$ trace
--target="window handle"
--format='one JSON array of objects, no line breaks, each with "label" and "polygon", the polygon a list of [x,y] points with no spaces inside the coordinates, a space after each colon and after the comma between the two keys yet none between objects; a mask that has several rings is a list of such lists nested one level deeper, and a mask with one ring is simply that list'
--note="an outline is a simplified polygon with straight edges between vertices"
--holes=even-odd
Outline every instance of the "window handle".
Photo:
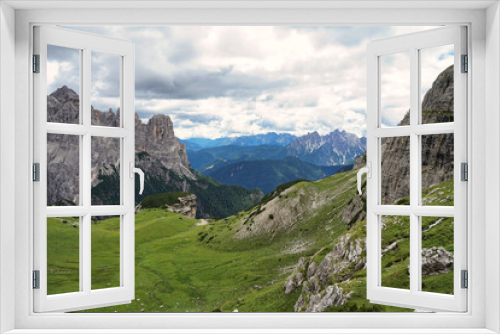
[{"label": "window handle", "polygon": [[140,174],[139,175],[140,179],[140,190],[139,192],[140,196],[143,192],[144,188],[144,172],[139,168],[134,167],[134,163],[132,162],[130,162],[129,167],[130,174],[130,178],[134,179],[134,173]]},{"label": "window handle", "polygon": [[358,192],[361,196],[362,192],[361,188],[362,186],[362,175],[366,173],[367,174],[367,178],[371,178],[371,162],[367,162],[367,166],[360,169],[357,174],[357,186]]}]

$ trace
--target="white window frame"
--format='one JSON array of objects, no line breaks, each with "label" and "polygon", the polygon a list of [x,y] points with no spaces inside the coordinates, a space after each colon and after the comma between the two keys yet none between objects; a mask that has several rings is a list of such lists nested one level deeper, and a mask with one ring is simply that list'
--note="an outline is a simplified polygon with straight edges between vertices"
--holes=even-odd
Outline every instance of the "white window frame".
[{"label": "white window frame", "polygon": [[[34,53],[39,55],[39,73],[33,74],[34,94],[34,162],[39,164],[39,181],[33,184],[34,213],[33,217],[34,243],[34,269],[39,271],[39,289],[34,289],[34,312],[70,311],[129,303],[134,299],[135,287],[135,218],[135,197],[133,172],[135,156],[135,110],[134,105],[135,85],[134,72],[135,64],[133,43],[119,39],[58,27],[34,26]],[[80,97],[79,124],[71,124],[47,122],[47,45],[71,48],[80,52]],[[47,217],[79,217],[79,290],[69,293],[47,295]],[[79,135],[79,206],[47,206],[47,134]],[[91,116],[91,58],[93,52],[115,55],[119,61],[120,75],[120,106],[121,114],[119,127],[108,127],[92,125]],[[92,256],[91,233],[91,218],[95,216],[112,216],[116,215],[120,217],[120,267],[120,285],[116,287],[92,290],[91,285],[91,260]],[[120,205],[91,205],[91,139],[104,137],[120,139]]]},{"label": "white window frame", "polygon": [[[500,331],[499,310],[499,255],[500,233],[497,222],[500,217],[499,200],[500,176],[498,172],[500,136],[498,132],[500,100],[498,92],[500,88],[500,13],[497,2],[414,2],[407,5],[397,2],[398,9],[391,9],[392,4],[382,1],[351,3],[339,1],[330,3],[300,2],[289,4],[272,2],[246,5],[246,9],[220,9],[226,5],[216,2],[181,4],[172,1],[169,9],[122,9],[104,12],[96,6],[105,7],[107,2],[78,2],[74,6],[85,9],[39,10],[44,6],[52,6],[49,2],[40,1],[36,3],[9,1],[10,5],[36,9],[15,11],[15,24],[12,19],[14,11],[2,2],[0,24],[15,31],[15,102],[7,96],[12,89],[5,78],[1,78],[0,92],[2,100],[0,129],[5,129],[6,107],[15,105],[15,147],[6,142],[9,131],[0,132],[1,158],[15,158],[15,164],[0,165],[2,210],[7,208],[4,199],[9,193],[3,185],[15,186],[15,212],[3,211],[2,217],[15,217],[15,227],[2,221],[1,234],[0,264],[2,269],[2,276],[0,281],[2,330],[16,329],[14,333],[34,333],[41,329],[70,333],[82,328],[94,333],[106,332],[106,329],[132,333],[156,329],[171,328],[163,332],[176,332],[176,328],[192,329],[192,332],[233,332],[245,328],[260,332],[311,332],[416,333],[409,328],[419,328],[421,333],[489,333]],[[470,164],[469,211],[469,230],[470,242],[468,247],[470,278],[468,293],[469,309],[467,313],[403,314],[149,314],[33,314],[31,278],[32,213],[28,208],[32,207],[31,199],[32,185],[30,180],[32,148],[32,101],[28,98],[32,93],[32,78],[29,72],[32,40],[31,30],[34,24],[100,25],[113,24],[268,25],[310,24],[315,25],[399,25],[466,24],[469,28],[469,46],[470,68],[468,100],[470,113],[468,121]],[[3,53],[12,51],[13,42],[9,38],[9,32],[4,29],[0,32]],[[7,69],[14,64],[11,57],[2,54],[0,59],[2,70]],[[497,257],[486,268],[484,258],[487,251]],[[5,173],[15,167],[15,184]],[[135,7],[158,6],[145,1],[143,6],[136,3]],[[492,172],[486,184],[486,172]],[[15,245],[7,239],[15,237]],[[490,134],[486,142],[486,130]],[[142,330],[130,330],[141,326]],[[490,205],[486,211],[485,202]]]},{"label": "white window frame", "polygon": [[[410,306],[429,310],[462,312],[466,310],[467,290],[461,288],[461,270],[467,270],[467,182],[463,182],[460,175],[461,163],[467,163],[467,73],[461,73],[461,55],[466,55],[466,26],[452,26],[432,29],[420,32],[372,41],[368,44],[367,131],[367,161],[372,170],[367,182],[367,298],[374,303],[401,306]],[[454,217],[454,293],[451,295],[421,291],[421,240],[421,217]],[[452,44],[454,52],[454,122],[429,124],[422,124],[421,95],[421,50]],[[422,187],[421,172],[422,160],[421,135],[454,134],[454,206],[422,206]],[[406,126],[382,127],[381,73],[381,57],[402,52],[409,52],[410,63],[407,69],[410,76],[410,124]],[[410,266],[409,270],[410,284],[409,290],[384,287],[382,283],[382,255],[381,242],[382,238],[381,219],[385,215],[408,216],[410,220]],[[382,205],[381,200],[381,159],[381,139],[402,136],[410,138],[409,158],[410,205]]]}]

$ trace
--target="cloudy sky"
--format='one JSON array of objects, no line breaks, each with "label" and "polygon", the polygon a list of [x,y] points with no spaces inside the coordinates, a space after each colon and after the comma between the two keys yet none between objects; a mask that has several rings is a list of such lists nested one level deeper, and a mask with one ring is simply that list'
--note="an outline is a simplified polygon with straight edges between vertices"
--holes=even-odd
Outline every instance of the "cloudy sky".
[{"label": "cloudy sky", "polygon": [[[366,45],[371,40],[422,30],[430,27],[253,27],[223,26],[173,27],[164,26],[126,27],[114,26],[110,27],[72,27],[76,29],[129,40],[136,44],[136,111],[144,122],[156,113],[165,113],[173,119],[176,136],[184,139],[195,137],[213,138],[275,132],[285,132],[299,136],[315,130],[324,135],[338,128],[362,136],[366,134]],[[396,126],[409,107],[408,54],[387,56],[382,63],[382,89],[383,123],[387,126]],[[116,109],[119,105],[119,61],[115,55],[92,54],[92,105],[101,110]],[[78,91],[78,51],[51,47],[49,51],[48,94],[64,84]],[[438,73],[452,63],[453,50],[444,47],[426,51],[426,57],[422,59],[422,91],[426,91]]]}]

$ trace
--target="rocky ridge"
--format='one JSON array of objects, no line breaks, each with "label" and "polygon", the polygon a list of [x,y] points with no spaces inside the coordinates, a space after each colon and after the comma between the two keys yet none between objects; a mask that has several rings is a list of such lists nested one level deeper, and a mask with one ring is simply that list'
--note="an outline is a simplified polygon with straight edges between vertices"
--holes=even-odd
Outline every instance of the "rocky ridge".
[{"label": "rocky ridge", "polygon": [[353,238],[349,233],[338,238],[331,251],[326,254],[323,259],[319,262],[318,258],[327,251],[327,248],[322,249],[312,256],[308,258],[300,258],[297,265],[285,283],[285,294],[289,294],[297,288],[301,288],[301,293],[294,307],[295,312],[305,311],[306,312],[322,312],[333,306],[342,306],[349,298],[351,294],[338,285],[338,283],[347,280],[355,272],[364,268],[366,264],[366,240],[363,238]]}]

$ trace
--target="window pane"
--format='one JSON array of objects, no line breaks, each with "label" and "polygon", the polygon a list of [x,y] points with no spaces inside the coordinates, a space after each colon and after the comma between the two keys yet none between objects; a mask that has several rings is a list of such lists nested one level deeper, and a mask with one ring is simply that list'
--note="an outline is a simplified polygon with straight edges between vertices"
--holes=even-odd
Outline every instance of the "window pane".
[{"label": "window pane", "polygon": [[92,116],[91,124],[94,125],[116,127],[120,127],[120,119],[119,115],[120,105],[120,93],[121,89],[120,84],[121,73],[120,68],[121,67],[120,56],[101,53],[96,52],[92,52],[91,61],[91,94]]},{"label": "window pane", "polygon": [[402,125],[409,125],[410,93],[410,61],[409,52],[404,52],[388,55],[384,55],[380,57],[380,78],[381,84],[380,99],[381,127],[390,127]]},{"label": "window pane", "polygon": [[410,257],[410,218],[407,216],[381,216],[381,270],[382,286],[403,289],[410,289],[409,259]]},{"label": "window pane", "polygon": [[47,48],[47,122],[79,124],[79,107],[80,75],[80,50],[58,46],[48,45]]},{"label": "window pane", "polygon": [[79,241],[80,235],[79,231],[80,221],[79,217],[63,217],[59,218],[47,218],[47,294],[50,295],[80,291],[79,280],[79,260],[80,256],[79,247]]},{"label": "window pane", "polygon": [[450,217],[421,217],[422,227],[422,248],[421,252],[422,282],[422,291],[449,294],[453,294],[454,280],[453,272],[454,254],[454,219]]},{"label": "window pane", "polygon": [[92,205],[120,205],[120,146],[121,138],[99,137],[92,137],[91,141],[92,153],[92,176],[91,180],[92,184]]},{"label": "window pane", "polygon": [[80,138],[76,135],[47,134],[47,206],[72,206],[81,204],[79,199],[80,171]]},{"label": "window pane", "polygon": [[91,234],[91,289],[100,289],[120,286],[120,246],[121,216],[108,216],[106,217],[92,217]]},{"label": "window pane", "polygon": [[425,135],[421,137],[422,149],[422,205],[445,206],[454,206],[454,134],[440,134],[438,135]]},{"label": "window pane", "polygon": [[444,46],[435,47],[420,50],[421,72],[421,90],[422,112],[422,124],[453,122],[454,116],[454,45],[446,45]]},{"label": "window pane", "polygon": [[386,205],[390,205],[394,204],[401,205],[409,205],[410,159],[410,140],[408,136],[381,138],[381,204]]}]

